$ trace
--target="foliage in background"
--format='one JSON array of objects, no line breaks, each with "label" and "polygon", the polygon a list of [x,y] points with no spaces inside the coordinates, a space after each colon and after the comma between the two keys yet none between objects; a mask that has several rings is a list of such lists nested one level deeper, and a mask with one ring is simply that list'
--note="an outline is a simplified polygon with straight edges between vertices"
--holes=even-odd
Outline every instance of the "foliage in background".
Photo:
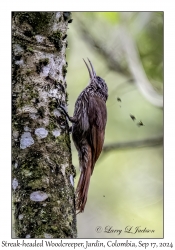
[{"label": "foliage in background", "polygon": [[[163,108],[154,106],[142,93],[138,87],[131,71],[121,39],[123,26],[127,31],[127,35],[129,35],[136,47],[140,64],[144,69],[150,84],[161,96],[163,91],[163,12],[74,12],[72,16],[73,22],[68,32],[69,46],[67,52],[69,67],[67,76],[69,99],[69,114],[73,115],[74,104],[78,96],[88,83],[88,74],[82,58],[89,58],[92,62],[98,75],[105,79],[108,85],[109,91],[109,97],[107,103],[108,117],[104,147],[116,144],[121,145],[140,140],[142,143],[142,148],[133,147],[129,149],[126,147],[117,147],[112,150],[102,154],[95,167],[91,180],[89,194],[86,208],[83,214],[78,215],[78,237],[93,238],[161,238],[163,235],[163,149],[162,145],[163,131]],[[140,229],[148,229],[147,233],[142,232],[134,234],[125,232],[127,226],[135,227],[140,226]],[[79,172],[77,153],[72,143],[73,153],[73,163]],[[122,229],[121,234],[105,232],[105,226],[110,226],[114,229]],[[97,225],[102,227],[101,234],[96,231]],[[134,115],[137,120],[132,120],[130,115]],[[154,143],[147,144],[146,140],[148,139]],[[145,126],[138,126],[141,120]],[[154,99],[156,91],[152,96]],[[77,175],[76,182],[79,180]]]}]

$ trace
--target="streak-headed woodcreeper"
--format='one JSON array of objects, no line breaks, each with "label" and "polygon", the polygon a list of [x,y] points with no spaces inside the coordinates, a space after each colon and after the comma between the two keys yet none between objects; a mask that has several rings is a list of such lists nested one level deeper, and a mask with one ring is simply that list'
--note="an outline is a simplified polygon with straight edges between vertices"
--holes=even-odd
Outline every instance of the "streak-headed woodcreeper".
[{"label": "streak-headed woodcreeper", "polygon": [[72,137],[76,148],[78,152],[80,169],[81,172],[76,191],[76,208],[79,213],[84,211],[85,206],[87,199],[89,185],[91,176],[96,162],[102,150],[104,141],[105,130],[107,118],[106,101],[108,97],[108,89],[106,84],[104,80],[100,77],[96,75],[94,68],[90,60],[88,58],[91,68],[90,68],[83,58],[89,72],[90,80],[89,85],[82,91],[77,100],[75,104],[74,114],[73,117],[69,117],[69,116],[63,107],[61,107],[67,117],[72,124]]}]

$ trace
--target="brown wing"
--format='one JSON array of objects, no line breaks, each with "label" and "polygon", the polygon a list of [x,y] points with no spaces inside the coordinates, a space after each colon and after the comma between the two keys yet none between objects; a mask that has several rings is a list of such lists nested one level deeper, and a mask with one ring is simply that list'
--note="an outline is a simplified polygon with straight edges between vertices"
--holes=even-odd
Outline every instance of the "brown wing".
[{"label": "brown wing", "polygon": [[92,174],[94,167],[95,163],[97,160],[102,150],[104,141],[105,130],[107,118],[107,114],[106,105],[104,101],[98,97],[90,97],[89,102],[89,106],[88,110],[89,116],[89,123],[90,127],[89,132],[89,142],[92,152],[92,164],[91,168]]}]

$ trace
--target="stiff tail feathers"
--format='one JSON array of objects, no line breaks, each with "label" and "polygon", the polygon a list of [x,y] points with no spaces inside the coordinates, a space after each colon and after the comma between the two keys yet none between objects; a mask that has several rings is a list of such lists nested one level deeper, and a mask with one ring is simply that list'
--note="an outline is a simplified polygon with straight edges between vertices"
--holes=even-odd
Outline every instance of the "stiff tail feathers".
[{"label": "stiff tail feathers", "polygon": [[91,166],[93,165],[92,161],[92,157],[91,152],[89,152],[87,161],[84,165],[83,163],[82,169],[78,183],[76,191],[77,196],[76,199],[76,210],[79,212],[76,214],[83,212],[86,204],[88,192],[90,181],[91,176],[93,167]]}]

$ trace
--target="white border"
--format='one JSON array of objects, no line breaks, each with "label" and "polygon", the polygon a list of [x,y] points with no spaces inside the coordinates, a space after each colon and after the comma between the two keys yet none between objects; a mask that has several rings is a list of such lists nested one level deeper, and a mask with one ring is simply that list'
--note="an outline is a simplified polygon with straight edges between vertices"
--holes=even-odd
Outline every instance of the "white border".
[{"label": "white border", "polygon": [[[165,99],[164,120],[165,127],[164,134],[164,170],[165,182],[164,193],[165,197],[164,202],[164,240],[154,240],[154,242],[174,242],[174,246],[175,244],[174,236],[175,210],[174,194],[175,188],[175,132],[175,107],[174,103],[175,97],[175,93],[174,89],[175,83],[175,31],[174,26],[175,22],[174,5],[174,1],[172,0],[163,1],[157,0],[150,0],[144,1],[137,0],[133,1],[129,0],[115,1],[109,1],[102,2],[89,0],[87,1],[57,1],[50,0],[48,1],[31,1],[8,0],[4,1],[1,1],[0,29],[1,33],[0,46],[1,51],[0,56],[0,129],[0,157],[1,161],[0,168],[0,195],[1,199],[0,204],[0,238],[4,240],[13,241],[15,240],[11,240],[11,154],[11,11],[51,11],[55,10],[88,11],[155,11],[164,11],[164,65],[165,63],[164,72],[165,76],[164,81],[165,90],[164,95]],[[144,242],[150,242],[150,240],[144,240]]]}]

